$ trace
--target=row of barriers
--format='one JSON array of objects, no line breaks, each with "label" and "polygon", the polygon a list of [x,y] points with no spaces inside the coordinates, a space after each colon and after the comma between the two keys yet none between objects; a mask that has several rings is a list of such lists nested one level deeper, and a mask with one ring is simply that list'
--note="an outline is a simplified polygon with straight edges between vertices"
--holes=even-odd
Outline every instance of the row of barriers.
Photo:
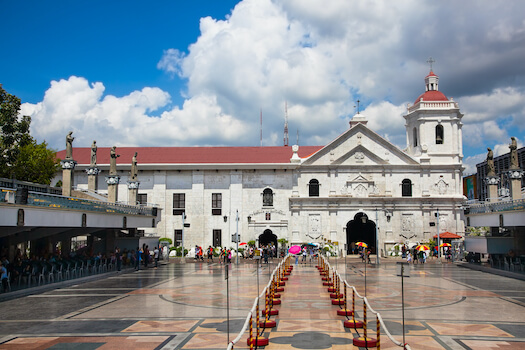
[{"label": "row of barriers", "polygon": [[[228,344],[227,350],[233,349],[235,344],[239,342],[243,334],[249,329],[249,336],[247,340],[247,344],[252,350],[255,347],[265,346],[269,344],[269,339],[261,337],[265,329],[276,327],[276,322],[269,317],[278,315],[278,311],[272,307],[281,303],[280,297],[279,293],[284,292],[284,287],[293,268],[290,263],[292,257],[288,254],[275,268],[271,274],[268,283],[259,295],[255,299],[254,303],[248,314],[243,327],[235,339]],[[259,303],[264,297],[264,309],[262,313],[264,316],[264,320],[260,321]],[[253,324],[254,313],[256,321],[254,330]]]},{"label": "row of barriers", "polygon": [[[379,312],[375,311],[371,306],[367,298],[359,294],[354,286],[349,285],[347,281],[342,279],[338,271],[333,269],[325,257],[320,257],[316,266],[318,269],[322,278],[324,286],[329,286],[328,291],[332,300],[332,305],[337,305],[341,308],[336,312],[339,315],[348,317],[344,324],[344,328],[363,329],[363,335],[353,339],[353,345],[358,347],[373,348],[380,349],[381,344],[380,339],[382,327],[384,332],[395,345],[401,347],[406,350],[412,350],[407,343],[398,341],[390,334]],[[369,311],[376,316],[376,338],[369,337],[367,313]],[[363,301],[363,321],[356,320],[355,316],[356,312],[356,297]],[[347,292],[347,286],[352,292],[352,308],[348,310],[347,305],[348,296]],[[341,281],[343,281],[343,293],[341,293]]]},{"label": "row of barriers", "polygon": [[[328,291],[332,300],[332,305],[339,306],[338,315],[348,317],[344,324],[345,328],[363,329],[363,336],[353,339],[353,346],[380,349],[381,326],[392,343],[406,350],[411,350],[410,346],[406,343],[398,341],[390,334],[380,314],[371,307],[367,298],[360,295],[354,286],[350,286],[346,280],[342,280],[337,270],[332,268],[327,260],[321,256],[318,260],[317,266],[323,281],[323,285],[328,287]],[[270,320],[271,316],[278,315],[279,311],[272,307],[281,303],[279,292],[284,292],[284,287],[293,268],[290,263],[292,257],[288,254],[276,267],[271,274],[268,283],[260,294],[256,298],[243,326],[237,337],[228,344],[227,350],[231,350],[240,340],[243,334],[249,329],[249,335],[247,343],[251,350],[255,347],[265,346],[269,344],[269,340],[262,337],[264,329],[276,327],[276,321]],[[368,337],[368,321],[367,317],[368,309],[376,318],[376,338]],[[363,301],[363,321],[356,320],[356,297]],[[262,312],[265,320],[259,321],[259,304],[263,297],[265,302],[265,308]],[[347,288],[352,291],[352,308],[348,310],[347,305],[348,298]],[[256,320],[254,327],[254,312]]]}]

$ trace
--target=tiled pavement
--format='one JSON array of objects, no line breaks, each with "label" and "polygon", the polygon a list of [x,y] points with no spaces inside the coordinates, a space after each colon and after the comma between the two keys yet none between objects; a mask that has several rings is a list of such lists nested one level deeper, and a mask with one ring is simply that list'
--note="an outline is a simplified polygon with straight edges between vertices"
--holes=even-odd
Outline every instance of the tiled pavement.
[{"label": "tiled pavement", "polygon": [[[62,286],[57,283],[57,288],[0,302],[0,349],[224,349],[241,328],[257,293],[257,270],[253,261],[230,266],[228,282],[224,278],[224,265],[191,262],[186,264],[170,263],[157,268],[119,274],[109,273],[103,278]],[[490,274],[463,268],[453,264],[438,264],[414,265],[405,283],[405,338],[413,349],[525,349],[525,281]],[[336,315],[337,306],[332,306],[327,288],[323,286],[317,269],[310,263],[294,268],[282,296],[282,305],[278,306],[277,327],[263,332],[270,342],[266,349],[353,349],[352,339],[363,334],[343,327],[344,317]],[[391,333],[400,341],[402,336],[400,277],[396,276],[394,259],[384,259],[379,269],[369,265],[366,271],[366,294],[373,308],[381,313]],[[337,261],[337,268],[361,294],[365,293],[365,266],[355,258],[348,258],[345,266],[343,258]],[[259,271],[259,290],[267,282],[269,269],[264,265]],[[381,333],[381,349],[399,349],[385,335]],[[362,302],[356,302],[357,318],[362,320]],[[235,348],[246,348],[247,332]],[[373,333],[367,335],[375,337],[375,318],[368,323]],[[226,281],[230,287],[227,294]]]}]

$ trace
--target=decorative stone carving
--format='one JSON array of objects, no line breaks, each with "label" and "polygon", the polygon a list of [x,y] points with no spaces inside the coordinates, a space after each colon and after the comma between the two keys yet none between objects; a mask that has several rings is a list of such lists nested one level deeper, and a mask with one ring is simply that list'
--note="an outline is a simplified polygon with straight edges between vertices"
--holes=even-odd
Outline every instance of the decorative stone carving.
[{"label": "decorative stone carving", "polygon": [[507,172],[507,176],[511,179],[521,179],[523,176],[524,172],[520,170],[510,170]]},{"label": "decorative stone carving", "polygon": [[358,184],[355,188],[353,192],[355,197],[363,198],[368,196],[368,189],[362,184]]},{"label": "decorative stone carving", "polygon": [[317,235],[321,234],[320,227],[321,229],[321,218],[319,214],[312,214],[314,215],[309,215],[309,233],[313,235]]},{"label": "decorative stone carving", "polygon": [[100,169],[99,169],[95,167],[91,167],[87,169],[84,171],[88,174],[86,175],[98,175],[100,173]]},{"label": "decorative stone carving", "polygon": [[138,176],[137,163],[137,158],[138,152],[135,152],[134,156],[132,158],[131,168],[130,177],[132,181],[136,180]]},{"label": "decorative stone carving", "polygon": [[77,163],[77,162],[71,159],[65,159],[67,160],[62,160],[60,163],[63,170],[70,169],[74,169]]},{"label": "decorative stone carving", "polygon": [[484,180],[486,185],[495,185],[499,184],[500,180],[500,178],[498,177],[486,177]]},{"label": "decorative stone carving", "polygon": [[91,154],[90,167],[94,168],[95,166],[96,168],[97,154],[97,148],[98,148],[96,144],[96,140],[94,140],[91,146]]},{"label": "decorative stone carving", "polygon": [[115,185],[119,184],[120,178],[118,175],[113,175],[115,176],[110,175],[110,176],[105,177],[105,182],[106,180],[107,185]]},{"label": "decorative stone carving", "polygon": [[519,169],[519,164],[517,150],[517,141],[515,137],[511,137],[511,144],[509,145],[510,153],[510,168],[508,169],[514,170]]},{"label": "decorative stone carving", "polygon": [[364,152],[356,152],[354,156],[356,160],[358,163],[362,163],[363,162],[365,157],[363,153]]},{"label": "decorative stone carving", "polygon": [[66,137],[66,160],[70,160],[73,159],[73,148],[72,143],[73,145],[74,138],[72,135],[73,131],[70,131]]},{"label": "decorative stone carving", "polygon": [[493,152],[491,148],[487,148],[487,152],[488,151],[486,160],[487,164],[487,176],[492,177],[496,175],[495,172],[495,170]]},{"label": "decorative stone carving", "polygon": [[402,218],[401,226],[401,230],[404,232],[409,232],[413,231],[414,224],[412,215],[403,215]]},{"label": "decorative stone carving", "polygon": [[131,181],[133,182],[128,182],[127,185],[128,185],[128,189],[138,189],[140,184],[140,182],[136,181]]},{"label": "decorative stone carving", "polygon": [[448,183],[445,182],[443,178],[439,178],[441,179],[435,184],[435,188],[437,192],[441,195],[445,195],[447,192],[449,186]]},{"label": "decorative stone carving", "polygon": [[115,175],[117,174],[116,165],[116,159],[121,156],[117,154],[116,153],[116,146],[113,146],[110,151],[110,168],[109,175]]}]

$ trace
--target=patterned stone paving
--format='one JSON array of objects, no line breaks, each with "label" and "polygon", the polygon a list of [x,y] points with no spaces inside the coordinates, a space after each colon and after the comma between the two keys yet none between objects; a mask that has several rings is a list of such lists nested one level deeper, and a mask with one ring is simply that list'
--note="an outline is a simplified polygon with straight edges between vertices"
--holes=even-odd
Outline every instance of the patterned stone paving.
[{"label": "patterned stone paving", "polygon": [[[88,281],[6,301],[0,301],[0,349],[143,349],[225,349],[228,342],[234,339],[242,328],[248,311],[257,293],[257,270],[252,261],[230,266],[229,292],[227,292],[223,265],[191,262],[187,264],[172,263],[163,265],[159,268],[119,274],[111,273],[96,281]],[[525,349],[525,282],[462,268],[452,264],[431,264],[412,267],[410,278],[405,279],[405,339],[412,349]],[[261,335],[271,341],[265,349],[354,349],[352,338],[363,336],[363,329],[349,330],[342,325],[345,318],[336,314],[337,306],[332,306],[327,290],[314,266],[308,264],[295,267],[282,295],[276,328],[263,330]],[[400,281],[395,272],[395,262],[385,259],[379,269],[369,265],[366,272],[366,295],[373,307],[381,313],[390,332],[398,340],[402,340],[401,299]],[[337,268],[361,294],[365,294],[364,267],[357,259],[349,259],[347,272],[341,258]],[[381,349],[401,349],[391,342],[382,329]],[[259,291],[267,281],[268,267],[259,268]],[[376,338],[375,319],[369,318],[367,336]],[[234,349],[247,349],[247,331]],[[362,302],[356,301],[356,318],[362,320]]]}]

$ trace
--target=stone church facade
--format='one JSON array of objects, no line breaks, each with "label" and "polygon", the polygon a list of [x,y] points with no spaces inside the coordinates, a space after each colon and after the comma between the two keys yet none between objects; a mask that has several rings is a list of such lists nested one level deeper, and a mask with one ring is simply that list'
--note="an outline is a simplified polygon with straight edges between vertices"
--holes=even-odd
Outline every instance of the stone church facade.
[{"label": "stone church facade", "polygon": [[[394,243],[428,241],[439,231],[464,235],[464,224],[462,220],[462,122],[458,104],[438,90],[438,76],[431,72],[425,79],[425,92],[409,107],[405,116],[407,147],[403,151],[367,127],[366,116],[357,113],[351,120],[349,129],[325,146],[239,147],[118,147],[117,169],[121,179],[118,188],[118,201],[128,202],[131,193],[125,180],[130,172],[132,155],[138,151],[138,199],[142,202],[154,203],[161,208],[161,220],[156,229],[144,228],[145,232],[173,239],[176,244],[235,247],[231,237],[238,231],[241,241],[258,240],[263,243],[283,238],[293,243],[338,241],[338,249],[344,251],[358,241],[366,241],[374,251],[377,246],[384,254]],[[89,148],[74,148],[74,157],[77,162],[73,182],[77,189],[88,189]],[[99,152],[97,193],[108,193],[103,178],[109,167],[109,149],[100,147]]]}]

